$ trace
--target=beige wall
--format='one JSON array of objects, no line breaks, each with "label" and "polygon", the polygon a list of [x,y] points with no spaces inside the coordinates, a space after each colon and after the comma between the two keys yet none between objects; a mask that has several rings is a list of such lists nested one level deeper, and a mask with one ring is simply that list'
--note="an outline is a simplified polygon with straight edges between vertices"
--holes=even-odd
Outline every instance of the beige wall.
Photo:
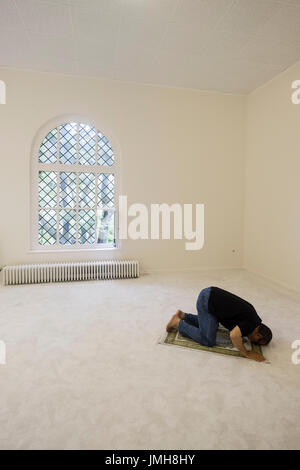
[{"label": "beige wall", "polygon": [[[0,208],[1,214],[0,265],[6,264],[47,261],[133,257],[140,260],[144,269],[190,269],[241,266],[300,291],[300,211],[299,207],[300,195],[300,106],[291,103],[291,82],[300,78],[300,62],[247,97],[188,90],[174,89],[51,74],[0,69],[0,79],[5,81],[7,86],[7,105],[0,105]],[[121,250],[104,252],[98,251],[83,253],[52,253],[38,254],[30,252],[30,163],[32,143],[40,128],[50,120],[70,113],[82,115],[116,137],[121,150],[122,178],[121,193],[128,195],[129,202],[156,203],[205,203],[205,246],[199,252],[189,252],[184,249],[184,241],[123,241]]]},{"label": "beige wall", "polygon": [[[246,97],[239,96],[146,86],[78,77],[0,69],[0,78],[7,83],[7,105],[0,105],[0,193],[1,230],[0,241],[0,265],[6,264],[63,260],[95,259],[119,257],[130,257],[139,259],[144,269],[191,269],[221,267],[237,267],[242,265],[243,231],[243,177],[245,114]],[[122,194],[128,195],[128,202],[157,203],[205,203],[205,246],[200,252],[184,251],[184,241],[123,241],[121,250],[115,252],[63,253],[34,254],[29,252],[30,196],[30,163],[32,143],[40,127],[50,120],[68,113],[80,114],[111,133],[117,138],[122,154]]]},{"label": "beige wall", "polygon": [[246,175],[245,198],[245,268],[260,274],[296,290],[300,291],[300,105],[291,104],[291,82],[300,78],[300,62],[287,71],[251,94],[248,98]]}]

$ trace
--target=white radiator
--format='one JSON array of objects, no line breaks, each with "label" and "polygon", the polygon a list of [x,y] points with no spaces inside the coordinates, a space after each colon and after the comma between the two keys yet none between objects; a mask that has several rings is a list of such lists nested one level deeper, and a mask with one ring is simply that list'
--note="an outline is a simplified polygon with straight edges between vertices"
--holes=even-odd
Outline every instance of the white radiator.
[{"label": "white radiator", "polygon": [[97,261],[62,263],[55,263],[41,264],[25,265],[7,266],[3,268],[3,285],[27,284],[71,281],[90,280],[109,279],[132,278],[139,277],[139,265],[138,261],[117,260],[111,261]]}]

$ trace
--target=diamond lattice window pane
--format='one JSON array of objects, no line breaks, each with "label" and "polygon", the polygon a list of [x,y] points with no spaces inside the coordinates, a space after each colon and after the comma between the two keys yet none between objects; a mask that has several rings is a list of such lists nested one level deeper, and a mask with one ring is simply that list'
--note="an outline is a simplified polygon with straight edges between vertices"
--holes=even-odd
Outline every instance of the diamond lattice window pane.
[{"label": "diamond lattice window pane", "polygon": [[103,173],[98,175],[98,207],[113,207],[114,205],[114,174],[110,173],[104,174],[106,173]]},{"label": "diamond lattice window pane", "polygon": [[40,245],[53,245],[56,243],[57,227],[57,220],[56,211],[52,209],[53,210],[39,210],[39,224],[38,241]]},{"label": "diamond lattice window pane", "polygon": [[57,176],[56,172],[50,171],[52,172],[39,171],[39,207],[55,207],[57,204]]},{"label": "diamond lattice window pane", "polygon": [[72,207],[72,208],[76,206],[76,180],[77,180],[75,172],[60,172],[60,206],[63,207]]},{"label": "diamond lattice window pane", "polygon": [[56,163],[57,159],[57,129],[54,129],[50,132],[49,132],[43,141],[40,147],[39,154],[39,162],[42,163]]},{"label": "diamond lattice window pane", "polygon": [[63,245],[70,244],[76,244],[76,210],[59,210],[59,243]]},{"label": "diamond lattice window pane", "polygon": [[115,229],[114,214],[114,210],[107,210],[97,209],[97,216],[96,235],[98,244],[108,244],[115,245]]},{"label": "diamond lattice window pane", "polygon": [[96,130],[88,125],[80,123],[79,126],[79,163],[85,165],[83,164],[94,165],[96,162]]},{"label": "diamond lattice window pane", "polygon": [[80,244],[90,244],[95,243],[95,210],[79,210],[78,219],[78,240]]},{"label": "diamond lattice window pane", "polygon": [[79,207],[95,207],[95,175],[91,173],[80,173],[79,176]]},{"label": "diamond lattice window pane", "polygon": [[99,165],[110,166],[114,164],[114,154],[112,148],[108,139],[100,132],[98,132],[98,163]]},{"label": "diamond lattice window pane", "polygon": [[60,163],[65,164],[76,164],[77,130],[77,123],[66,123],[68,124],[61,125],[59,129],[60,133]]}]

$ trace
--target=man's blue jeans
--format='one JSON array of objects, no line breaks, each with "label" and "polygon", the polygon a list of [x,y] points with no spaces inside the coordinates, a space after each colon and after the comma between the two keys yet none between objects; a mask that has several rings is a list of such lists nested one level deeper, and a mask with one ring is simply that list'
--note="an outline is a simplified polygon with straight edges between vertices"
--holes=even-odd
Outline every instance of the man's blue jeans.
[{"label": "man's blue jeans", "polygon": [[181,335],[188,337],[205,346],[214,346],[216,343],[216,337],[219,323],[216,317],[209,313],[208,309],[208,305],[211,289],[210,287],[202,290],[198,297],[196,305],[198,315],[186,313],[184,319],[180,321],[178,328]]}]

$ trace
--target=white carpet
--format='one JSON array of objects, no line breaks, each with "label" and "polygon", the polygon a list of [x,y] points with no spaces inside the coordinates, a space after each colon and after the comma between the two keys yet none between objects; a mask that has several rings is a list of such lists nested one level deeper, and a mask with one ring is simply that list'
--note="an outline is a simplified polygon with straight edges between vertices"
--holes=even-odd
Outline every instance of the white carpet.
[{"label": "white carpet", "polygon": [[[7,365],[0,365],[0,449],[262,449],[300,449],[300,367],[291,363],[291,342],[300,338],[300,297],[239,270],[147,274],[136,280],[127,280],[4,287],[0,287],[0,339],[7,344]],[[266,364],[204,352],[196,352],[157,345],[157,340],[170,316],[178,308],[195,313],[195,303],[200,290],[211,285],[216,285],[232,291],[253,303],[264,322],[272,327],[275,340],[263,351],[272,364]]]}]

